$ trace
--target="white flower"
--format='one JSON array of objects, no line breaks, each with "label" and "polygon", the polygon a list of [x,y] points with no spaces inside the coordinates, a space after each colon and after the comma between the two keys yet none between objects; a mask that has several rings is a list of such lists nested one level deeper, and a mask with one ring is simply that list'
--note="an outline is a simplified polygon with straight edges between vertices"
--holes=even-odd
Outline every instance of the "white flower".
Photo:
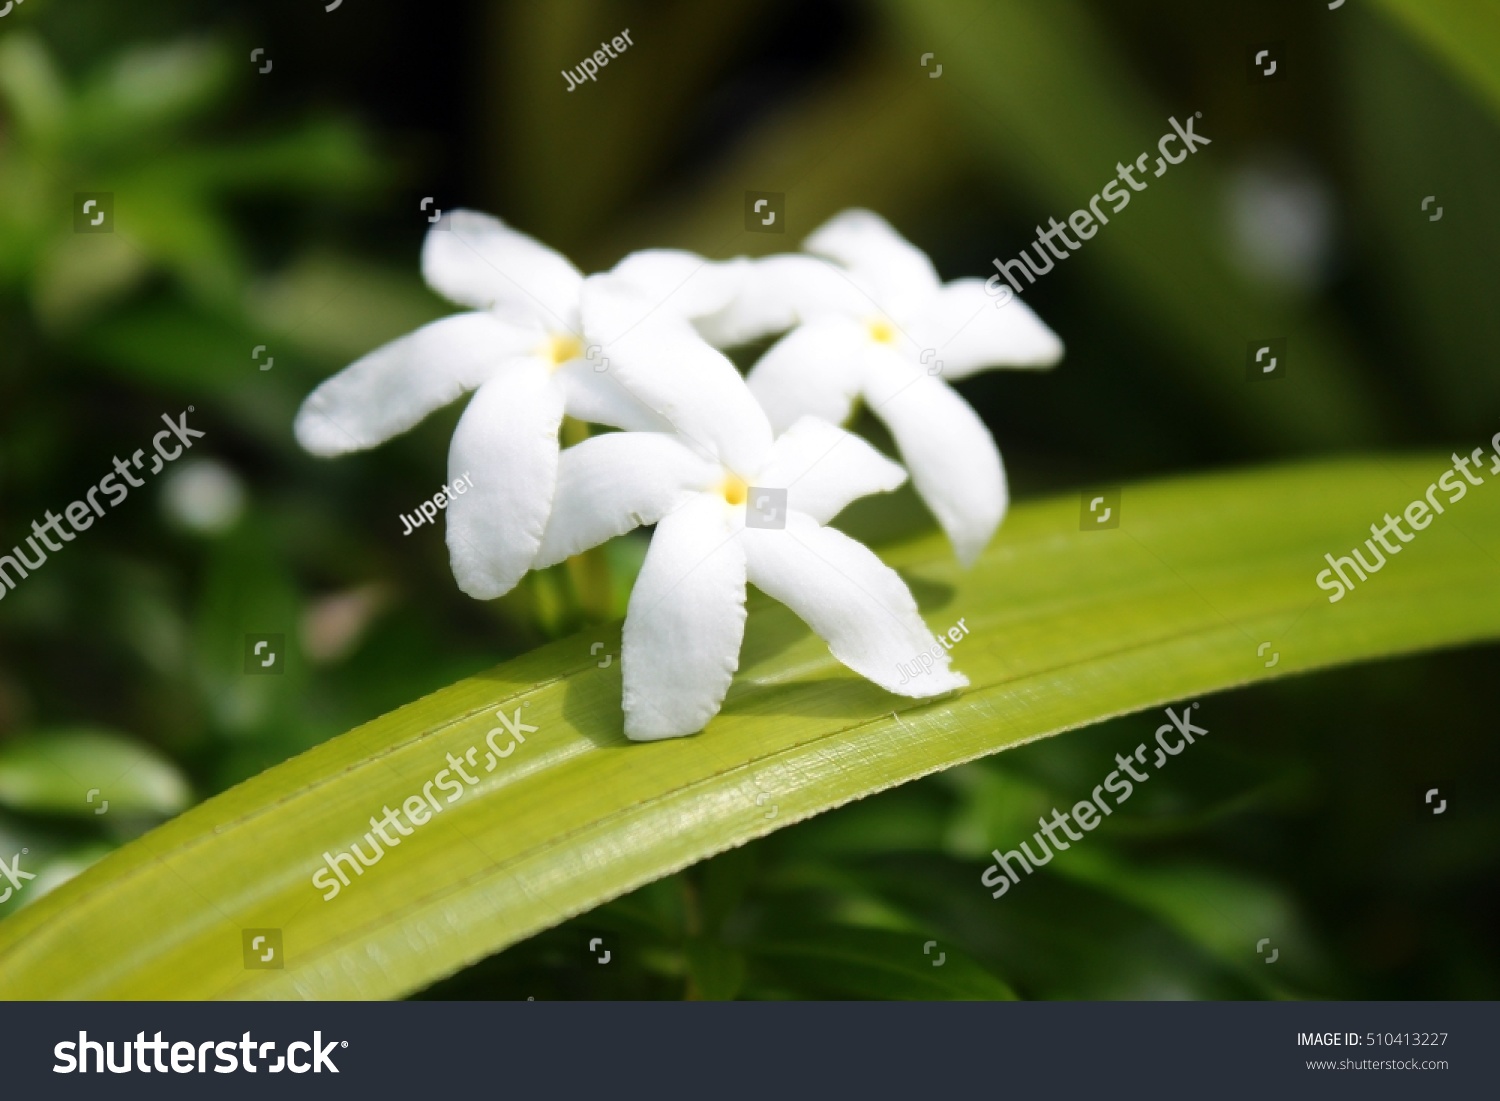
[{"label": "white flower", "polygon": [[942,284],[930,260],[874,213],[855,210],[836,216],[805,241],[806,250],[838,262],[841,268],[812,258],[774,257],[754,265],[737,297],[711,321],[735,333],[763,331],[780,323],[802,322],[765,353],[748,376],[750,387],[778,431],[808,413],[839,424],[848,419],[858,398],[889,427],[919,494],[932,510],[965,565],[976,559],[1002,520],[1009,499],[1000,456],[982,420],[943,379],[961,379],[989,366],[1046,367],[1055,364],[1063,352],[1061,341],[1018,299],[1000,306],[978,277]]},{"label": "white flower", "polygon": [[[863,545],[824,525],[855,498],[899,487],[906,473],[866,442],[814,417],[801,418],[773,442],[771,426],[731,363],[682,324],[644,323],[612,346],[611,355],[627,361],[646,356],[667,366],[649,377],[653,400],[669,400],[677,379],[690,379],[694,396],[675,405],[681,433],[630,431],[595,436],[562,452],[553,511],[534,564],[541,569],[646,523],[657,526],[627,607],[622,650],[626,734],[634,740],[652,740],[696,733],[718,712],[737,666],[743,632],[747,581],[790,608],[824,639],[837,660],[890,691],[921,698],[965,686],[968,680],[951,670],[904,582]],[[934,649],[942,656],[920,681],[906,678],[899,667]],[[756,519],[783,526],[747,526],[747,507],[756,508]]]},{"label": "white flower", "polygon": [[[449,213],[427,236],[422,253],[423,276],[434,290],[470,310],[439,320],[373,351],[318,387],[305,401],[294,424],[298,440],[310,453],[331,456],[372,447],[407,429],[469,389],[477,390],[455,429],[449,456],[450,479],[472,470],[472,490],[449,503],[446,540],[459,588],[479,599],[495,598],[512,588],[530,567],[551,510],[559,449],[557,434],[564,413],[585,421],[638,430],[667,428],[667,424],[632,395],[627,377],[612,369],[582,318],[583,276],[566,258],[487,215],[461,210]],[[687,253],[656,250],[629,256],[594,293],[601,298],[611,286],[635,287],[643,310],[686,317],[720,310],[733,294],[743,267],[733,264],[718,265]]]}]

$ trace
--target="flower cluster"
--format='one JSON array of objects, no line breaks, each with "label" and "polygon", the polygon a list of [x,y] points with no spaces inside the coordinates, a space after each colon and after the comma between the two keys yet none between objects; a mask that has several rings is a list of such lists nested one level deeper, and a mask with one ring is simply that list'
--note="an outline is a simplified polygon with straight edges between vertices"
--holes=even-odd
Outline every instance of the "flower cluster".
[{"label": "flower cluster", "polygon": [[[805,242],[805,254],[714,261],[673,249],[636,252],[608,272],[586,277],[562,256],[487,215],[455,210],[429,233],[421,255],[424,278],[434,290],[466,309],[373,351],[314,390],[298,414],[295,433],[307,451],[330,457],[375,446],[470,390],[475,391],[453,434],[448,470],[472,473],[471,489],[447,508],[447,541],[458,586],[478,600],[502,596],[526,575],[646,524],[656,528],[628,604],[621,659],[626,734],[641,741],[699,732],[719,710],[739,661],[747,581],[794,610],[845,665],[893,693],[926,698],[966,685],[921,619],[907,585],[867,548],[827,525],[851,501],[912,481],[966,565],[978,556],[1002,520],[1008,497],[1000,458],[986,426],[948,383],[990,366],[1047,367],[1061,358],[1061,342],[1023,303],[992,298],[979,278],[943,284],[928,258],[873,213],[851,210],[832,219]],[[888,426],[906,469],[842,428],[859,401]],[[719,349],[783,333],[745,378]],[[558,439],[563,416],[612,429],[563,450]],[[934,654],[936,664],[921,678],[901,677],[901,668],[920,654]]]}]

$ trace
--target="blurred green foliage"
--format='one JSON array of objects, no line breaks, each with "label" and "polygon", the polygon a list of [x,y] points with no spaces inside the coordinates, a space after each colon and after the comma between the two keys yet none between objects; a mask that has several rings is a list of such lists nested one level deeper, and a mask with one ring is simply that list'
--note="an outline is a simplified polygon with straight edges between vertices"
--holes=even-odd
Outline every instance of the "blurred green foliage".
[{"label": "blurred green foliage", "polygon": [[[417,279],[421,196],[492,210],[596,271],[633,248],[672,244],[717,256],[782,250],[840,208],[869,205],[930,252],[945,277],[988,273],[1050,217],[1065,218],[1178,117],[1201,110],[1212,148],[1160,181],[1026,298],[1069,342],[1068,360],[1051,376],[987,375],[962,387],[996,432],[1017,494],[1351,448],[1476,447],[1500,429],[1493,275],[1500,224],[1487,188],[1500,166],[1500,17],[1458,0],[1346,4],[967,0],[482,3],[456,5],[441,34],[413,35],[400,6],[293,11],[242,3],[31,0],[0,23],[0,537],[6,547],[138,445],[160,414],[195,404],[210,455],[240,487],[245,504],[227,524],[194,526],[173,504],[166,473],[4,598],[0,608],[0,856],[29,845],[44,889],[155,820],[351,726],[580,624],[618,615],[642,543],[616,543],[607,559],[546,571],[494,605],[475,605],[454,588],[436,528],[402,539],[396,517],[442,482],[454,408],[374,453],[324,465],[297,452],[288,427],[301,396],[355,356],[446,311]],[[450,978],[433,997],[1494,997],[1500,988],[1500,802],[1477,778],[1495,773],[1492,649],[1398,661],[1216,698],[1216,737],[1080,849],[995,902],[977,881],[986,853],[1097,781],[1103,760],[1138,741],[1142,718],[1116,720],[866,800],[671,877]],[[639,44],[592,85],[568,95],[559,72],[625,25]],[[850,510],[849,530],[870,539],[925,522],[909,494]],[[140,789],[98,817],[66,770],[81,750],[85,772],[140,776]],[[745,235],[739,211],[747,188],[788,194],[787,235]],[[1293,368],[1282,384],[1245,382],[1246,342],[1287,336]],[[73,233],[74,193],[114,193],[114,233]],[[283,675],[243,674],[246,634],[286,635]],[[1423,822],[1408,789],[1431,778],[1461,792],[1453,819]],[[1273,41],[1290,47],[1285,80],[1257,85],[1246,76],[1246,50]],[[590,936],[609,935],[625,967],[592,964]],[[1288,947],[1273,969],[1244,948],[1262,935]],[[246,60],[259,45],[277,62],[265,75]]]}]

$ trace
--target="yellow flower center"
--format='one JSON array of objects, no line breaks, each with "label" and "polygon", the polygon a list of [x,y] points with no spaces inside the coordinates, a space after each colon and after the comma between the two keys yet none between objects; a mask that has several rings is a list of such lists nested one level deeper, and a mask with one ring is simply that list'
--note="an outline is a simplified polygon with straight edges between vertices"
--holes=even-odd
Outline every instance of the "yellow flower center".
[{"label": "yellow flower center", "polygon": [[746,501],[748,493],[748,484],[737,476],[731,473],[727,473],[719,489],[728,505],[736,506],[743,505]]},{"label": "yellow flower center", "polygon": [[581,340],[570,333],[550,335],[541,347],[541,355],[548,360],[554,368],[581,356],[584,350]]},{"label": "yellow flower center", "polygon": [[897,332],[894,325],[887,319],[882,317],[870,320],[867,324],[868,331],[872,339],[880,343],[891,344],[897,340]]}]

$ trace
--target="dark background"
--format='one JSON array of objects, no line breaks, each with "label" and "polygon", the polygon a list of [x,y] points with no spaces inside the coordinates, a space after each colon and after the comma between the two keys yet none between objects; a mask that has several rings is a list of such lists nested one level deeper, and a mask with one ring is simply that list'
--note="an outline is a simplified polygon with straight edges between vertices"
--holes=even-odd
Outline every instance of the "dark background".
[{"label": "dark background", "polygon": [[[591,621],[621,614],[641,538],[613,545],[603,592],[557,566],[492,605],[472,602],[454,587],[437,527],[402,536],[399,520],[441,482],[456,405],[377,451],[324,464],[299,453],[289,431],[298,402],[322,377],[447,308],[420,284],[421,199],[491,211],[596,272],[638,247],[683,246],[716,257],[787,250],[830,215],[853,205],[876,209],[933,258],[944,278],[989,274],[1049,217],[1064,218],[1179,119],[1199,110],[1210,146],[1161,178],[1024,298],[1068,343],[1065,362],[1051,374],[992,372],[960,386],[994,430],[1017,499],[1158,475],[1354,452],[1473,449],[1500,429],[1493,271],[1499,249],[1497,102],[1385,4],[998,1],[343,4],[30,0],[0,21],[0,544],[9,548],[46,509],[60,510],[191,402],[207,467],[174,464],[0,602],[0,840],[44,837],[31,860],[53,884],[166,815],[375,715]],[[866,800],[664,880],[458,974],[432,991],[443,997],[911,997],[933,992],[883,964],[924,933],[1031,998],[1494,998],[1500,990],[1494,646],[1290,680],[1205,700],[1199,721],[1214,733],[1099,831],[1080,860],[1055,863],[997,902],[977,882],[991,847],[1011,847],[1159,724],[1141,715],[1051,739]],[[85,732],[143,766],[131,814],[107,819],[26,793],[28,751]],[[851,515],[849,529],[873,539],[927,522],[908,495]],[[115,194],[116,233],[75,235],[69,205],[78,190]],[[636,45],[573,93],[559,74],[628,26]],[[745,190],[786,193],[786,235],[743,232]],[[285,675],[243,675],[248,631],[286,633]],[[1248,382],[1247,344],[1286,338],[1288,378]],[[582,946],[601,931],[635,964],[597,968]],[[1281,78],[1257,81],[1248,60],[1263,45],[1280,58]],[[1423,814],[1422,791],[1453,791],[1443,817]],[[1253,950],[1263,936],[1281,949],[1273,967]]]}]

